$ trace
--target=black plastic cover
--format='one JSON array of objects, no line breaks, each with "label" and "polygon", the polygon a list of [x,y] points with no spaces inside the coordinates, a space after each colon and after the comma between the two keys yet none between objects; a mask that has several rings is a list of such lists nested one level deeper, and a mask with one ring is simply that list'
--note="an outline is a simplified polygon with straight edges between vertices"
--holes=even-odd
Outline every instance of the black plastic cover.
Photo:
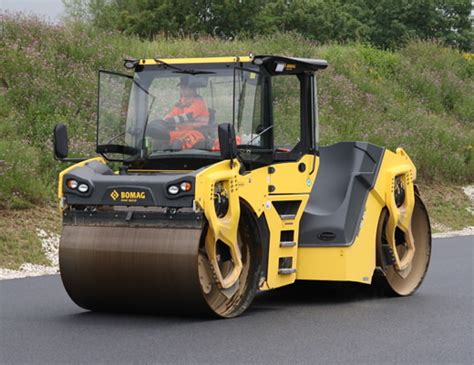
[{"label": "black plastic cover", "polygon": [[[112,172],[107,166],[96,161],[92,161],[86,165],[75,169],[65,175],[63,188],[67,203],[73,205],[107,205],[140,206],[179,207],[192,207],[195,191],[195,171],[188,173],[170,173],[166,172],[156,173],[119,175]],[[76,190],[69,189],[66,185],[68,179],[74,179],[81,183],[87,184],[90,188],[88,192],[83,194]],[[170,185],[179,185],[183,182],[190,182],[192,186],[191,190],[186,192],[181,191],[175,195],[169,194],[167,190]]]},{"label": "black plastic cover", "polygon": [[233,125],[228,123],[223,123],[218,125],[218,134],[220,150],[221,156],[223,160],[235,158],[237,155],[237,150],[235,132]]},{"label": "black plastic cover", "polygon": [[53,131],[53,137],[54,153],[57,159],[62,159],[67,158],[68,154],[68,142],[67,127],[63,124],[56,124]]},{"label": "black plastic cover", "polygon": [[314,186],[300,223],[300,229],[299,246],[348,246],[352,244],[357,234],[364,212],[368,193],[374,187],[385,149],[372,144],[363,142],[341,142],[336,144],[320,148],[320,163]]}]

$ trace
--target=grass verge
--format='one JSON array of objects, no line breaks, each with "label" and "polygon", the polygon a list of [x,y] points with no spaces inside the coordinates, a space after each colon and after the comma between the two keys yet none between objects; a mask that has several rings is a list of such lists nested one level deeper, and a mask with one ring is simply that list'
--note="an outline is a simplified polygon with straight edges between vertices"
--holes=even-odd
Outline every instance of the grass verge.
[{"label": "grass verge", "polygon": [[40,206],[29,209],[13,210],[0,210],[0,268],[17,269],[24,263],[29,263],[45,265],[50,264],[43,253],[42,249],[41,242],[37,235],[37,229],[43,229],[49,232],[59,233],[61,224],[60,215],[57,209],[49,206],[43,207]]},{"label": "grass verge", "polygon": [[461,186],[457,185],[440,184],[420,185],[421,194],[430,215],[433,233],[455,230],[460,230],[469,226],[474,226],[474,215],[468,211],[469,207],[473,208],[474,204],[465,194]]}]

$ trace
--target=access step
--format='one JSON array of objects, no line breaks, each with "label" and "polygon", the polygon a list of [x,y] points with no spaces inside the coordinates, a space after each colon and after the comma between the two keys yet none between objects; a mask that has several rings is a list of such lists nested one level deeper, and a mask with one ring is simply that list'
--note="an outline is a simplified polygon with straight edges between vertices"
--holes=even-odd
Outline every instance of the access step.
[{"label": "access step", "polygon": [[280,243],[280,247],[284,248],[289,247],[294,247],[296,246],[296,242],[292,241],[283,241],[281,242]]},{"label": "access step", "polygon": [[281,268],[278,270],[278,274],[283,275],[290,275],[296,273],[296,268]]}]

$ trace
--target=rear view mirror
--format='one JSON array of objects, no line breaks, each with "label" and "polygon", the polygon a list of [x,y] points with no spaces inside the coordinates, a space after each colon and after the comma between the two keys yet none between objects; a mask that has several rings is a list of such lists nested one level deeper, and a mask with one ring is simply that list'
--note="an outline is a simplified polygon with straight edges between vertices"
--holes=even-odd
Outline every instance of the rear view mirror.
[{"label": "rear view mirror", "polygon": [[60,160],[67,158],[68,154],[68,144],[67,127],[63,124],[57,124],[54,128],[53,135],[54,153],[56,158]]},{"label": "rear view mirror", "polygon": [[220,152],[222,158],[226,160],[227,159],[231,159],[231,160],[237,156],[237,150],[235,132],[232,124],[227,123],[223,123],[218,125],[218,133]]}]

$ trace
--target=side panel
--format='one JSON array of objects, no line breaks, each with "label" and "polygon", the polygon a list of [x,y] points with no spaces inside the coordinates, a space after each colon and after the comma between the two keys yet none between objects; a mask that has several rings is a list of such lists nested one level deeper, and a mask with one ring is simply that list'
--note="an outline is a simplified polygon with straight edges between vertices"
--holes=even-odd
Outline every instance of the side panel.
[{"label": "side panel", "polygon": [[360,225],[360,229],[353,244],[347,247],[299,247],[298,252],[298,264],[297,279],[304,280],[352,281],[366,283],[370,283],[375,266],[375,244],[377,225],[378,220],[383,204],[379,199],[376,192],[371,192],[367,200],[364,215]]},{"label": "side panel", "polygon": [[[270,231],[269,255],[267,277],[266,287],[270,289],[290,284],[294,282],[297,276],[296,270],[298,262],[298,250],[296,242],[298,241],[299,221],[303,213],[304,207],[307,203],[308,195],[300,194],[302,195],[280,196],[269,196],[265,209],[265,213]],[[288,201],[297,201],[301,202],[299,208],[292,219],[283,219],[275,207],[275,203],[284,203]],[[282,238],[285,234],[281,232],[292,232],[292,238],[293,246],[286,246],[282,245]],[[287,274],[281,274],[279,271],[280,267],[288,269],[294,269],[294,272]],[[281,265],[280,260],[290,260]]]},{"label": "side panel", "polygon": [[298,194],[302,193],[307,194],[311,192],[319,165],[319,159],[311,155],[306,155],[296,162],[280,163],[272,165],[269,168],[269,194],[275,196],[289,194]]},{"label": "side panel", "polygon": [[415,178],[416,169],[407,155],[401,149],[394,153],[386,150],[381,165],[374,188],[369,193],[361,222],[353,244],[346,247],[298,247],[298,256],[297,279],[306,280],[352,281],[370,284],[376,264],[376,235],[377,225],[382,208],[386,206],[387,199],[392,195],[393,177],[392,171],[402,166],[408,167]]},{"label": "side panel", "polygon": [[[254,170],[247,174],[238,176],[239,194],[254,211],[257,217],[264,216],[268,226],[270,235],[269,244],[267,275],[266,281],[261,285],[260,290],[275,288],[293,283],[297,277],[296,269],[298,264],[298,249],[297,244],[299,232],[299,223],[308,199],[316,174],[318,166],[318,159],[311,155],[305,155],[298,162],[279,163]],[[283,274],[278,272],[281,265],[290,270]],[[295,272],[291,272],[293,268]]]}]

